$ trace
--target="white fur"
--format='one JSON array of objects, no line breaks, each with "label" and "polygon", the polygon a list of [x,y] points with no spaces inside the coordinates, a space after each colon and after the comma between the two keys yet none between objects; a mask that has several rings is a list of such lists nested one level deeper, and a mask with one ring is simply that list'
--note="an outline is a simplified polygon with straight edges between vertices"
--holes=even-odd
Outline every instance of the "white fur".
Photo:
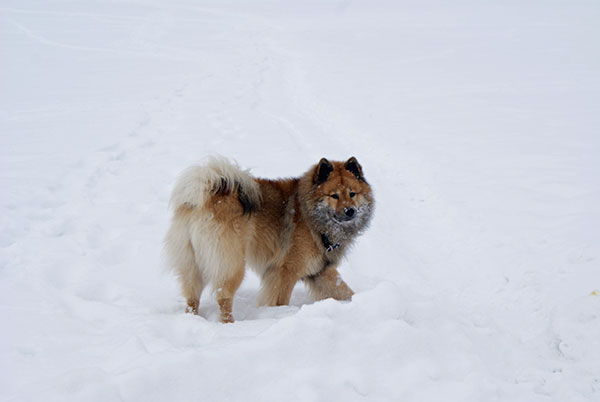
[{"label": "white fur", "polygon": [[244,269],[244,247],[240,250],[241,241],[228,244],[222,240],[222,233],[224,229],[222,225],[214,221],[209,213],[204,212],[195,216],[196,218],[189,226],[189,231],[191,243],[195,252],[195,261],[202,274],[203,279],[207,282],[213,284],[223,283],[230,276],[232,269]]}]

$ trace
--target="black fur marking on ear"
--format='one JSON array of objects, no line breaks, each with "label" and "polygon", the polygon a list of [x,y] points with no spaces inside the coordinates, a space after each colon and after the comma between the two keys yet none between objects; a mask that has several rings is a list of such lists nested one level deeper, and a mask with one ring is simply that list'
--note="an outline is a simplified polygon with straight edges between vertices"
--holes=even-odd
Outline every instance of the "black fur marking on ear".
[{"label": "black fur marking on ear", "polygon": [[354,174],[358,180],[365,181],[361,165],[360,165],[355,157],[351,157],[344,165],[345,169]]},{"label": "black fur marking on ear", "polygon": [[316,173],[314,181],[315,184],[320,184],[326,181],[329,176],[329,174],[333,171],[333,167],[329,161],[325,158],[322,158],[319,163],[316,170]]}]

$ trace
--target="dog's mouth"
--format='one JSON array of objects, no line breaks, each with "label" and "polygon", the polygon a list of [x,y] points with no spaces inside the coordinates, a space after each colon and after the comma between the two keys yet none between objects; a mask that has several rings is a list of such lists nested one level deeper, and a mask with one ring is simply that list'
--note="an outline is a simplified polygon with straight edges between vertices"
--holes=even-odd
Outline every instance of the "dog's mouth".
[{"label": "dog's mouth", "polygon": [[352,221],[355,217],[355,216],[350,217],[344,216],[340,216],[336,214],[333,214],[332,216],[332,220],[340,224],[346,224]]},{"label": "dog's mouth", "polygon": [[337,223],[342,224],[346,223],[347,221],[340,220],[334,215],[333,214],[332,219],[333,221]]}]

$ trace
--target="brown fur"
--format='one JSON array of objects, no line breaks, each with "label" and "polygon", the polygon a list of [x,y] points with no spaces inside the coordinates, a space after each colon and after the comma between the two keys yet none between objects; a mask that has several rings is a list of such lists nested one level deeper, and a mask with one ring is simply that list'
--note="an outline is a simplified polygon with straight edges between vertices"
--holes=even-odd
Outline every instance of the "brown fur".
[{"label": "brown fur", "polygon": [[371,188],[365,180],[360,166],[354,157],[345,162],[331,162],[323,159],[300,178],[274,180],[256,179],[225,160],[212,159],[208,166],[193,168],[183,175],[173,193],[174,214],[172,224],[165,240],[166,250],[172,265],[179,277],[188,306],[187,311],[197,314],[201,292],[206,284],[211,283],[216,292],[222,322],[232,322],[232,303],[233,297],[243,278],[245,264],[252,266],[261,278],[262,287],[258,303],[262,305],[287,305],[294,286],[300,280],[304,281],[312,297],[317,300],[330,297],[340,300],[350,300],[354,292],[341,279],[337,270],[339,261],[353,241],[368,225],[374,204]]}]

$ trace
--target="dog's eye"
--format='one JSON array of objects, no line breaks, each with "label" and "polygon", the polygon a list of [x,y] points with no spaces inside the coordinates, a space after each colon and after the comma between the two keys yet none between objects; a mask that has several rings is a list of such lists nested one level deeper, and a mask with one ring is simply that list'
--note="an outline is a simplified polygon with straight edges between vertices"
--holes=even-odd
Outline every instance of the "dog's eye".
[{"label": "dog's eye", "polygon": [[350,191],[349,195],[352,199],[356,194],[357,193],[351,192]]},{"label": "dog's eye", "polygon": [[335,199],[339,199],[339,195],[337,194],[332,194],[331,197]]}]

